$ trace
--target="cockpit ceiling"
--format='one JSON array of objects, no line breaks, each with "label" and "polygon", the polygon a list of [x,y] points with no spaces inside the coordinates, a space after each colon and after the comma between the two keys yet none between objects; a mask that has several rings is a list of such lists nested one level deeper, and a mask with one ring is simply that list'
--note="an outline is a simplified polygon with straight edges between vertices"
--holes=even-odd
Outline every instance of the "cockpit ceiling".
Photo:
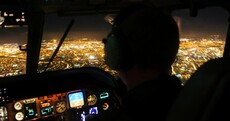
[{"label": "cockpit ceiling", "polygon": [[211,5],[215,3],[226,5],[226,3],[230,2],[226,0],[8,0],[6,1],[1,1],[0,4],[1,4],[0,8],[1,10],[1,6],[8,6],[10,9],[10,5],[14,5],[18,6],[20,5],[24,7],[26,4],[26,6],[30,6],[32,5],[36,7],[37,8],[39,8],[46,13],[55,12],[68,13],[68,12],[73,14],[82,13],[103,12],[116,12],[116,11],[130,3],[141,2],[147,2],[156,6],[156,7],[171,8],[178,8],[191,7],[191,5],[196,4],[203,5],[201,6]]},{"label": "cockpit ceiling", "polygon": [[[47,13],[51,12],[64,11],[82,11],[93,10],[110,11],[115,11],[125,6],[130,3],[141,2],[149,2],[153,4],[158,7],[165,6],[169,6],[180,3],[180,0],[137,0],[8,0],[6,1],[1,1],[0,3],[2,6],[6,6],[10,7],[12,5],[27,5],[29,6],[34,5],[40,8],[42,8],[43,11]],[[1,5],[0,7],[1,9]]]},{"label": "cockpit ceiling", "polygon": [[44,5],[44,1],[43,3],[43,7],[47,9],[45,10],[51,10],[50,8],[58,7],[57,8],[58,10],[63,11],[63,10],[67,11],[76,10],[76,11],[81,10],[91,10],[95,9],[105,11],[115,11],[120,8],[125,6],[130,3],[141,2],[147,2],[151,3],[156,6],[158,7],[165,6],[171,6],[176,4],[180,4],[180,0],[143,0],[58,0],[58,2],[54,0],[45,0],[47,1]]}]

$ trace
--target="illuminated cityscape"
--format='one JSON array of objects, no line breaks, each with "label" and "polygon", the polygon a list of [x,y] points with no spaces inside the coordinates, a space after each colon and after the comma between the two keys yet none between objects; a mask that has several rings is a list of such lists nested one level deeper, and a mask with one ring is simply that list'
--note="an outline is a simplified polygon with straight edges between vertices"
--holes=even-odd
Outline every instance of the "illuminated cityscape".
[{"label": "illuminated cityscape", "polygon": [[[86,38],[76,40],[66,40],[63,44],[59,51],[54,60],[50,65],[47,71],[61,70],[73,68],[78,68],[88,66],[98,67],[102,68],[106,71],[116,76],[116,71],[110,69],[105,65],[103,57],[104,57],[104,50],[103,52],[104,44],[100,41],[94,40],[90,40]],[[180,42],[180,49],[178,53],[178,57],[172,67],[172,73],[181,78],[182,81],[185,81],[190,78],[191,74],[199,67],[205,62],[213,58],[217,58],[222,56],[224,47],[224,41],[212,39],[202,39],[196,40],[183,38]],[[10,76],[22,74],[26,74],[26,52],[19,50],[19,45],[15,43],[5,44],[0,45],[0,77]],[[52,39],[54,40],[43,40],[42,46],[40,54],[40,58],[38,72],[43,72],[51,57],[58,44],[58,40]]]},{"label": "illuminated cityscape", "polygon": [[184,81],[190,78],[191,74],[195,72],[203,63],[211,59],[222,57],[224,48],[224,41],[216,40],[218,41],[212,40],[203,39],[195,41],[193,40],[185,39],[180,41],[180,48],[178,52],[178,56],[175,62],[172,67],[172,73],[176,75],[182,79],[182,81]]}]

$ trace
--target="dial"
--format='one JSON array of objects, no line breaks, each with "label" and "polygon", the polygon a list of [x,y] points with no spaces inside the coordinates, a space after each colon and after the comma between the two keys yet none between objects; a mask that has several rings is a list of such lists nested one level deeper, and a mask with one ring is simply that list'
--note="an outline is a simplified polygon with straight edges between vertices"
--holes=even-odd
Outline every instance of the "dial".
[{"label": "dial", "polygon": [[87,99],[88,105],[91,106],[96,104],[97,100],[97,99],[96,95],[92,94],[94,95],[89,95]]},{"label": "dial", "polygon": [[64,101],[59,101],[58,103],[57,101],[55,108],[56,106],[56,112],[61,113],[63,113],[66,109],[66,102]]},{"label": "dial", "polygon": [[24,119],[24,114],[21,112],[17,112],[15,115],[15,119],[18,121],[20,121]]},{"label": "dial", "polygon": [[14,105],[14,109],[17,110],[21,110],[23,106],[21,102],[16,102]]}]

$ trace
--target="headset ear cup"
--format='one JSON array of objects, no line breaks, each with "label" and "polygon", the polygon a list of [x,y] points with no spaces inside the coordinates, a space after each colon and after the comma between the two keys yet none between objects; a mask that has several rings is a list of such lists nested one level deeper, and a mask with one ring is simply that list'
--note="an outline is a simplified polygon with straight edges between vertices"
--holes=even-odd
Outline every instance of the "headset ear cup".
[{"label": "headset ear cup", "polygon": [[113,34],[109,34],[105,43],[104,51],[105,53],[105,62],[111,69],[115,69],[115,70],[120,68],[121,58],[122,55],[120,54],[122,53],[121,50],[119,43],[119,39],[118,41],[115,36]]},{"label": "headset ear cup", "polygon": [[122,35],[122,33],[119,33],[113,32],[109,34],[106,40],[104,49],[105,55],[105,62],[111,69],[118,70],[125,70],[130,69],[133,64],[132,56],[133,57],[129,47],[126,40],[125,39]]}]

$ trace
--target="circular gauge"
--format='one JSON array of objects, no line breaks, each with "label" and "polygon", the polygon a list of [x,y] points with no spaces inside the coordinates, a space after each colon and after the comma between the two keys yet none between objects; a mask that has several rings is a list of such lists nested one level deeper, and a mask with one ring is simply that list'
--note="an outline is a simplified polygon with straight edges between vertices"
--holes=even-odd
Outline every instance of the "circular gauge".
[{"label": "circular gauge", "polygon": [[14,105],[14,109],[17,110],[21,110],[23,106],[21,102],[16,102]]},{"label": "circular gauge", "polygon": [[109,104],[108,103],[104,103],[102,106],[103,111],[104,110],[107,110],[109,108]]},{"label": "circular gauge", "polygon": [[95,104],[96,104],[97,100],[97,99],[96,95],[89,95],[87,99],[88,105],[91,106]]},{"label": "circular gauge", "polygon": [[24,114],[21,112],[17,112],[15,115],[15,119],[18,121],[22,121],[24,118]]},{"label": "circular gauge", "polygon": [[61,102],[57,102],[55,108],[56,106],[56,112],[61,113],[63,113],[66,109],[66,105],[65,101],[59,101]]}]

